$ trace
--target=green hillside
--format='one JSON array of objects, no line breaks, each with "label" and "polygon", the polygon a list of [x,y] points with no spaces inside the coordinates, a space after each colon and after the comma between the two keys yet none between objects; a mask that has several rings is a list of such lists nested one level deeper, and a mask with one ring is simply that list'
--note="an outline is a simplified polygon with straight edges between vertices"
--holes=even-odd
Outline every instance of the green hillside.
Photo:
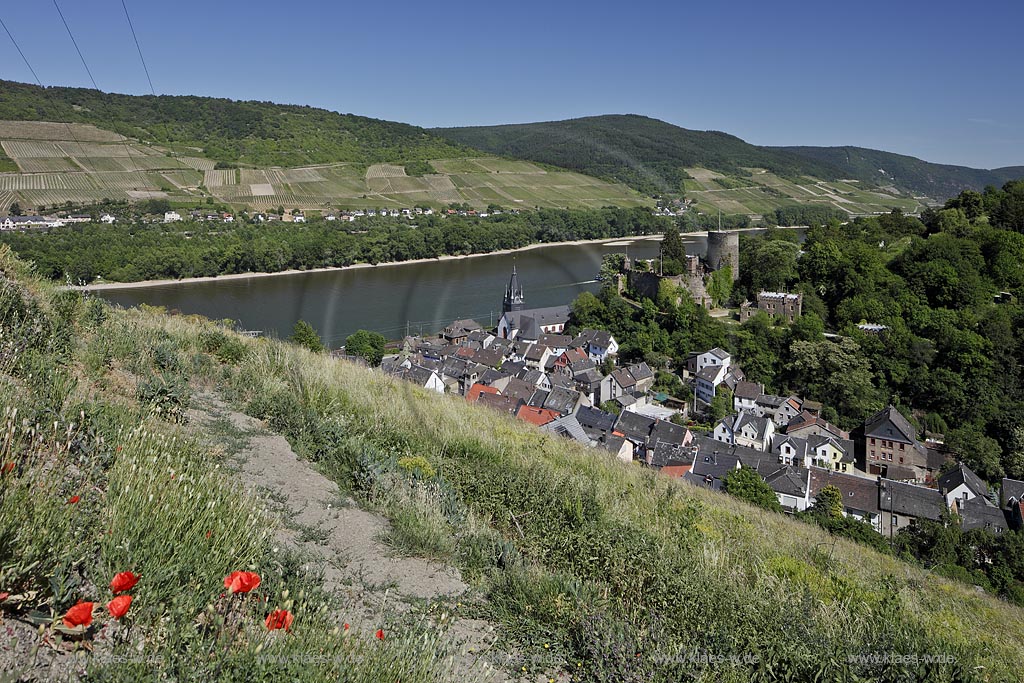
[{"label": "green hillside", "polygon": [[129,96],[76,88],[43,88],[0,80],[0,214],[16,201],[25,210],[42,210],[100,202],[166,199],[176,206],[190,207],[211,202],[236,209],[273,210],[277,207],[319,211],[331,209],[388,209],[465,204],[481,209],[493,204],[508,208],[590,208],[652,205],[650,200],[623,185],[574,172],[543,168],[526,162],[495,158],[450,142],[415,126],[337,113],[309,107],[197,97]]},{"label": "green hillside", "polygon": [[813,162],[791,153],[753,146],[734,136],[716,131],[692,131],[651,118],[635,115],[606,115],[563,121],[479,127],[441,128],[432,131],[458,144],[463,144],[492,153],[537,161],[623,182],[641,191],[651,193],[679,192],[688,167],[700,166],[727,174],[744,175],[747,167],[764,168],[784,176],[809,174],[826,179],[837,177],[835,169],[826,164]]},{"label": "green hillside", "polygon": [[636,115],[607,115],[561,121],[481,127],[441,128],[432,131],[457,144],[464,144],[492,153],[537,161],[623,182],[644,192],[679,192],[689,175],[687,168],[699,167],[728,176],[746,178],[754,167],[798,183],[810,177],[817,181],[855,180],[874,188],[887,188],[942,200],[964,189],[980,189],[989,184],[1000,186],[1008,180],[1024,175],[1024,167],[1011,167],[992,171],[934,164],[911,157],[858,148],[781,147],[756,146],[722,132],[689,130],[658,120]]},{"label": "green hillside", "polygon": [[471,150],[446,141],[419,127],[305,106],[193,96],[136,96],[106,93],[91,89],[39,86],[0,80],[0,120],[35,121],[61,121],[91,124],[148,143],[167,145],[185,153],[201,150],[203,156],[221,164],[289,167],[336,162],[352,162],[362,164],[465,156]]}]

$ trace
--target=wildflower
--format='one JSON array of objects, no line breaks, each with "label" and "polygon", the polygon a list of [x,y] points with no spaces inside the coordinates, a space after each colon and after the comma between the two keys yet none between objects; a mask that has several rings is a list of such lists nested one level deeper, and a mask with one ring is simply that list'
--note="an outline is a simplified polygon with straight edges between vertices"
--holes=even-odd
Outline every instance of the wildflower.
[{"label": "wildflower", "polygon": [[375,634],[376,638],[383,641],[385,637],[383,629],[378,629]]},{"label": "wildflower", "polygon": [[206,538],[209,539],[211,537],[212,531],[210,530],[208,530],[205,535]]},{"label": "wildflower", "polygon": [[348,623],[344,623],[344,629],[346,632],[349,631],[350,627],[350,624]]},{"label": "wildflower", "polygon": [[113,599],[107,604],[107,608],[112,617],[116,619],[120,619],[127,613],[132,601],[132,596],[128,595],[121,595]]},{"label": "wildflower", "polygon": [[15,466],[15,462],[9,462],[5,464],[0,469],[0,473],[5,474],[10,474],[14,470]]},{"label": "wildflower", "polygon": [[9,599],[10,594],[9,592],[0,592],[0,602],[7,600],[8,597]]},{"label": "wildflower", "polygon": [[92,614],[95,603],[81,601],[67,611],[62,620],[65,627],[70,628],[74,628],[78,626],[83,626],[88,627],[92,621]]},{"label": "wildflower", "polygon": [[110,584],[111,591],[115,594],[121,593],[129,590],[135,586],[139,580],[139,576],[129,571],[116,574]]},{"label": "wildflower", "polygon": [[80,498],[80,496],[76,495],[74,495],[67,500],[67,504],[75,504],[79,502]]},{"label": "wildflower", "polygon": [[258,574],[251,572],[235,571],[225,577],[224,582],[225,587],[232,593],[247,593],[256,588],[260,585],[261,580]]},{"label": "wildflower", "polygon": [[274,630],[283,628],[287,631],[290,631],[294,616],[289,611],[278,609],[270,613],[267,617],[265,623],[268,630]]}]

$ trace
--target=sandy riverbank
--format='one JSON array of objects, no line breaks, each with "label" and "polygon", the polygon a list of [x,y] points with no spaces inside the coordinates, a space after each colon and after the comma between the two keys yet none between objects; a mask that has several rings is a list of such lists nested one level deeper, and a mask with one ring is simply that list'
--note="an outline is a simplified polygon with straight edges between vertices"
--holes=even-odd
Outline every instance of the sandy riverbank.
[{"label": "sandy riverbank", "polygon": [[[403,261],[383,262],[377,264],[361,263],[338,267],[329,267],[300,270],[293,269],[274,272],[265,272],[230,274],[225,275],[174,279],[151,280],[135,282],[104,282],[74,287],[83,291],[97,291],[142,288],[171,285],[281,276],[308,273],[326,272],[366,268],[373,268],[395,266],[509,254],[547,247],[610,243],[618,244],[643,240],[660,240],[662,235],[648,235],[644,236],[609,238],[561,242],[539,243],[520,248],[464,255],[446,255],[435,258],[412,259]],[[690,236],[706,237],[706,232],[684,233],[683,238]]]}]

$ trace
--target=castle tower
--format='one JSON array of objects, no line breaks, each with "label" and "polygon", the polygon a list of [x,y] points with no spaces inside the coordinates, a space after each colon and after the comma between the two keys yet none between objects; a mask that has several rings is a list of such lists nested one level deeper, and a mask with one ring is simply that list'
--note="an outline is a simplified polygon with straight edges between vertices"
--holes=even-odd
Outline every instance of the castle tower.
[{"label": "castle tower", "polygon": [[709,268],[716,271],[726,266],[731,267],[732,280],[736,281],[739,276],[739,236],[737,232],[717,231],[709,231],[707,241],[707,253],[705,259]]},{"label": "castle tower", "polygon": [[514,263],[511,277],[505,293],[502,310],[503,314],[513,311],[523,310],[524,306],[524,300],[523,291],[518,279],[516,268]]}]

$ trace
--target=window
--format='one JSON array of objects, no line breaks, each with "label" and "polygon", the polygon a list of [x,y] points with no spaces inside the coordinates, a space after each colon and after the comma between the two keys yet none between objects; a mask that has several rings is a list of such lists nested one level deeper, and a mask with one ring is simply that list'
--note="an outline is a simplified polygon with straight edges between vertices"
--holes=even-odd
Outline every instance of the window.
[{"label": "window", "polygon": [[873,447],[876,443],[876,440],[873,438],[871,438],[870,443]]},{"label": "window", "polygon": [[905,444],[901,443],[899,447],[899,448],[901,451],[905,450]]},{"label": "window", "polygon": [[891,525],[894,527],[898,526],[898,516],[896,515],[892,515],[891,520]]}]

